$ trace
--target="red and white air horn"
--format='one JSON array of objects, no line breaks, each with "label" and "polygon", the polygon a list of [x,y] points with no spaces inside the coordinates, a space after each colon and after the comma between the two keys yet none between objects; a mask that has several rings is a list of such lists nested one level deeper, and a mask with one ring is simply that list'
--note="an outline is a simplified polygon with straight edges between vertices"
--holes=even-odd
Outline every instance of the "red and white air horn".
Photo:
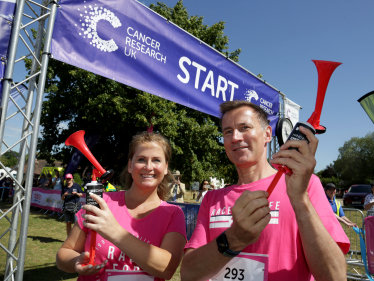
[{"label": "red and white air horn", "polygon": [[317,97],[316,101],[315,110],[310,117],[307,122],[313,126],[317,134],[322,134],[326,132],[326,127],[320,125],[320,118],[324,101],[325,95],[327,88],[328,84],[332,74],[337,67],[343,63],[338,62],[326,61],[316,60],[312,60],[315,64],[317,69],[318,75],[318,84]]},{"label": "red and white air horn", "polygon": [[[102,193],[103,189],[102,184],[97,182],[98,177],[103,181],[107,181],[112,178],[114,174],[113,170],[106,171],[99,163],[92,154],[88,148],[84,140],[85,131],[81,130],[74,133],[67,138],[65,142],[65,146],[72,146],[78,149],[81,153],[85,155],[95,168],[92,174],[92,182],[87,184],[86,195],[86,204],[93,205],[100,208],[99,204],[89,196],[89,193],[94,193],[102,198]],[[96,234],[95,230],[91,232],[90,250],[89,264],[96,265],[94,261],[95,255]],[[93,213],[89,213],[93,215]]]},{"label": "red and white air horn", "polygon": [[[107,181],[111,179],[114,173],[113,170],[109,170],[107,172],[99,163],[92,154],[88,148],[84,140],[85,131],[81,130],[76,132],[71,135],[66,139],[65,144],[67,146],[72,146],[78,149],[81,153],[85,155],[86,157],[99,172],[101,176],[100,175],[100,179],[105,180]],[[96,182],[96,177],[95,180]]]},{"label": "red and white air horn", "polygon": [[[326,127],[320,125],[320,118],[324,101],[325,96],[328,84],[332,74],[337,67],[342,63],[337,62],[316,60],[312,60],[315,64],[317,69],[318,75],[318,82],[317,97],[316,101],[315,110],[312,114],[307,123],[303,122],[298,122],[295,126],[287,140],[294,139],[303,139],[308,141],[305,135],[298,130],[300,126],[307,128],[315,134],[322,134],[326,132]],[[283,165],[278,165],[274,164],[274,166],[278,171],[270,185],[267,190],[269,197],[272,192],[277,184],[283,173],[290,175],[293,173],[287,166]],[[298,136],[295,138],[294,136]]]}]

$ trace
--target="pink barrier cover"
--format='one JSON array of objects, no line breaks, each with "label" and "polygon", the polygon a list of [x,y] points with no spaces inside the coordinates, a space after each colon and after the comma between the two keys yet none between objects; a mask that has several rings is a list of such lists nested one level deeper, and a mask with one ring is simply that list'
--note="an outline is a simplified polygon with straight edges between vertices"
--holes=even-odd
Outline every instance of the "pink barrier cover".
[{"label": "pink barrier cover", "polygon": [[374,273],[374,216],[370,216],[365,218],[365,230],[366,236],[367,254],[367,258],[368,268],[370,273]]},{"label": "pink barrier cover", "polygon": [[[45,190],[40,188],[34,187],[33,187],[32,191],[31,206],[38,207],[47,210],[49,210],[57,212],[62,212],[63,203],[64,203],[61,199],[61,191],[59,190]],[[80,199],[81,205],[85,205],[85,193],[83,193],[83,195]]]}]

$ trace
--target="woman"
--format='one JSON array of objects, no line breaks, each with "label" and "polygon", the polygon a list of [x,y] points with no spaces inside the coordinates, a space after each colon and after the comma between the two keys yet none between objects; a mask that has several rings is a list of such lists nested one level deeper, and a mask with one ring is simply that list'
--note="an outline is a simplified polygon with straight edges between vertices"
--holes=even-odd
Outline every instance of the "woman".
[{"label": "woman", "polygon": [[62,188],[63,181],[63,177],[61,175],[60,177],[59,170],[57,169],[53,170],[55,171],[55,176],[52,180],[52,185],[54,190],[61,190]]},{"label": "woman", "polygon": [[[172,277],[183,256],[183,249],[186,243],[186,232],[184,215],[180,207],[166,203],[163,198],[167,195],[168,177],[172,177],[167,167],[171,159],[171,149],[167,140],[159,134],[151,133],[144,133],[134,136],[129,148],[128,163],[122,175],[126,180],[127,191],[104,193],[103,199],[93,194],[89,195],[99,203],[101,209],[90,205],[85,205],[82,211],[78,212],[78,222],[73,228],[69,236],[57,253],[57,267],[68,272],[76,272],[80,274],[78,280],[106,280],[111,270],[121,270],[114,273],[127,276],[118,277],[127,280],[133,280],[129,271],[138,270],[157,278],[149,280],[164,280]],[[87,265],[89,257],[89,248],[92,230],[97,232],[95,266]],[[85,211],[93,212],[95,216],[85,213]]]},{"label": "woman", "polygon": [[201,184],[199,189],[199,193],[197,197],[196,202],[200,202],[201,203],[205,195],[208,191],[214,189],[209,185],[209,181],[208,180],[204,180]]},{"label": "woman", "polygon": [[367,195],[365,198],[364,205],[364,209],[367,210],[368,210],[367,215],[371,215],[372,217],[374,210],[374,183],[372,183],[371,186],[371,191],[372,193]]},{"label": "woman", "polygon": [[66,226],[67,236],[69,236],[71,229],[71,224],[76,222],[76,217],[74,211],[71,210],[76,206],[75,211],[75,212],[78,211],[79,203],[80,203],[80,199],[83,195],[84,194],[77,192],[81,190],[80,185],[74,182],[72,174],[66,174],[65,179],[66,177],[66,185],[63,186],[61,190],[61,199],[64,201],[63,208],[65,218]]}]

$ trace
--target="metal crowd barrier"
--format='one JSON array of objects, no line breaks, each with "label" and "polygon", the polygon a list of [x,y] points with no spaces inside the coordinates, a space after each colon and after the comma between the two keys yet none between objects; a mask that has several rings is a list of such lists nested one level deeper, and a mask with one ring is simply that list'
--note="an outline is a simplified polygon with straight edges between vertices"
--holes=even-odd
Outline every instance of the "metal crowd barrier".
[{"label": "metal crowd barrier", "polygon": [[[369,280],[366,274],[365,267],[361,254],[360,239],[359,235],[352,229],[343,224],[341,224],[345,232],[348,237],[351,244],[349,252],[346,256],[347,272],[347,280]],[[359,228],[365,229],[365,220],[364,222],[365,215],[361,210],[352,208],[343,208],[346,217],[351,221],[357,224]],[[366,239],[365,235],[363,239]]]},{"label": "metal crowd barrier", "polygon": [[178,206],[183,210],[185,218],[186,226],[187,239],[189,240],[191,237],[194,230],[196,226],[198,212],[200,207],[200,204],[194,204],[170,202],[167,203],[173,204]]}]

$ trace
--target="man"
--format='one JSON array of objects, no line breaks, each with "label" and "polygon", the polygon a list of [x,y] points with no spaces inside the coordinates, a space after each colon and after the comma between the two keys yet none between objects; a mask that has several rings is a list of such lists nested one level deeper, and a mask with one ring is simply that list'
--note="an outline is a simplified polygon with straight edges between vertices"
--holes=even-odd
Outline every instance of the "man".
[{"label": "man", "polygon": [[326,196],[330,204],[332,209],[336,216],[339,222],[344,224],[348,226],[349,227],[357,227],[357,224],[352,222],[346,217],[341,205],[341,203],[337,200],[336,199],[336,186],[332,183],[328,183],[325,188],[325,190]]},{"label": "man", "polygon": [[180,171],[176,170],[177,171],[173,171],[174,180],[173,181],[170,185],[170,189],[169,198],[167,201],[177,202],[180,203],[184,203],[185,185],[186,184],[181,183],[181,176]]},{"label": "man", "polygon": [[[245,101],[232,101],[221,104],[223,139],[227,157],[235,164],[238,174],[238,184],[229,187],[209,192],[205,197],[200,208],[196,227],[191,238],[185,247],[186,251],[181,268],[181,276],[183,281],[192,281],[207,280],[219,273],[221,279],[237,277],[241,280],[248,280],[245,276],[263,274],[268,275],[268,280],[286,280],[309,281],[312,274],[316,280],[346,280],[346,265],[343,252],[349,251],[349,241],[341,227],[324,197],[324,193],[320,182],[316,176],[312,176],[316,162],[314,156],[319,140],[307,129],[301,127],[300,131],[305,134],[310,143],[303,141],[290,141],[283,145],[280,151],[273,155],[270,164],[286,165],[293,171],[292,175],[282,176],[268,201],[266,191],[276,172],[269,164],[266,157],[267,145],[272,139],[272,130],[268,123],[266,114],[260,107]],[[236,255],[240,252],[257,254],[249,259],[249,254]],[[231,263],[237,261],[240,267],[230,267]],[[287,150],[290,146],[299,150]]]}]

